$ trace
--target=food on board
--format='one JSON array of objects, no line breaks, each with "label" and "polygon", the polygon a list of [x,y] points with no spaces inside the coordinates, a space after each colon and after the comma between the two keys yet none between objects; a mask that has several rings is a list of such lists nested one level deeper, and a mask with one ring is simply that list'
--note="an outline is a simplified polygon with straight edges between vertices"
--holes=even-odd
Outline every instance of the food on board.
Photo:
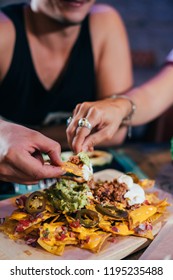
[{"label": "food on board", "polygon": [[[95,180],[91,171],[91,163],[87,155],[83,152],[70,158],[68,162],[73,164],[82,171],[82,175],[84,174],[83,167],[85,164],[89,169],[88,174],[83,182],[76,180],[76,177],[81,176],[81,174],[75,174],[75,176],[63,176],[56,181],[52,186],[43,190],[34,192],[28,195],[22,195],[16,199],[16,208],[10,216],[6,217],[0,228],[10,238],[14,240],[23,239],[28,245],[35,246],[39,244],[42,248],[51,253],[57,255],[62,255],[67,246],[74,246],[97,253],[101,250],[105,242],[116,240],[117,236],[127,236],[131,235],[153,239],[153,225],[164,215],[169,204],[166,199],[160,199],[155,192],[147,191],[153,185],[153,181],[147,179],[141,180],[134,173],[122,174],[110,181]],[[73,173],[74,169],[69,169],[66,171]]]}]

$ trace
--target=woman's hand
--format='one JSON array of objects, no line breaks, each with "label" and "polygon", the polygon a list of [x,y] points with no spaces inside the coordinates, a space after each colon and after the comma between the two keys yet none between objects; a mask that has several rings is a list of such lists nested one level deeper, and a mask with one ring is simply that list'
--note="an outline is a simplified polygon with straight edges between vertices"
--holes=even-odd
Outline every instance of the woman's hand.
[{"label": "woman's hand", "polygon": [[[13,182],[27,184],[36,184],[40,180],[46,178],[55,178],[63,174],[63,172],[59,165],[61,164],[60,155],[61,150],[60,145],[56,142],[48,138],[40,133],[22,126],[7,122],[3,121],[0,121],[0,180]],[[46,154],[50,157],[51,165],[44,164],[42,153]]]},{"label": "woman's hand", "polygon": [[[72,120],[68,126],[66,131],[69,144],[72,150],[77,153],[81,151],[89,151],[93,150],[94,146],[101,144],[107,145],[118,144],[122,143],[125,137],[127,129],[124,127],[120,128],[123,118],[128,114],[130,107],[129,101],[120,99],[113,99],[109,98],[104,100],[93,102],[86,102],[77,105],[74,111]],[[88,120],[92,127],[92,129],[85,127],[79,127],[78,121],[83,118]]]}]

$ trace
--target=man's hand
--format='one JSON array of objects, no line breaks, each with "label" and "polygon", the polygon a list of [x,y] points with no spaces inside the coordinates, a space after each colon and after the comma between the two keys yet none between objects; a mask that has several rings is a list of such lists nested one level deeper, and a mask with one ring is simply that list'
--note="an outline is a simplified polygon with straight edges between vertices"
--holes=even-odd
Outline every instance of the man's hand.
[{"label": "man's hand", "polygon": [[[60,167],[61,163],[60,154],[61,150],[60,145],[56,142],[48,138],[40,133],[22,126],[7,122],[3,121],[0,121],[0,180],[13,182],[27,184],[36,184],[40,180],[46,178],[54,178],[58,177],[64,173]],[[44,153],[48,155],[50,159],[50,165],[44,163],[42,153]]]}]

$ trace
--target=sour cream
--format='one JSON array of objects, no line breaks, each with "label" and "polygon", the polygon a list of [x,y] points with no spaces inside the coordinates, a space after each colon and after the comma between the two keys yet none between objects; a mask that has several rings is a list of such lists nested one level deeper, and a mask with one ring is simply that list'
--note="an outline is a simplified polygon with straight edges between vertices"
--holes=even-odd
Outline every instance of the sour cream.
[{"label": "sour cream", "polygon": [[92,164],[89,164],[89,166],[85,164],[84,164],[82,168],[83,177],[86,181],[90,180],[93,176],[93,171]]},{"label": "sour cream", "polygon": [[118,183],[125,183],[127,185],[128,191],[125,193],[124,198],[126,198],[128,200],[128,204],[131,206],[136,204],[140,204],[144,202],[145,200],[145,193],[142,187],[138,184],[134,183],[132,177],[124,174],[117,179]]}]

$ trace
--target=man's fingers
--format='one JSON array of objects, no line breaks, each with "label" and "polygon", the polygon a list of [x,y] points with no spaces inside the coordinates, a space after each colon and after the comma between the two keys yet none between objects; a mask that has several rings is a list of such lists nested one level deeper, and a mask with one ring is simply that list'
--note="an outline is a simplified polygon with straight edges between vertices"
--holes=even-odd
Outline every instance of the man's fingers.
[{"label": "man's fingers", "polygon": [[22,172],[24,178],[29,178],[26,180],[31,181],[36,181],[47,178],[54,178],[58,177],[64,173],[61,168],[60,166],[51,165],[45,164],[39,159],[32,156],[29,152],[25,151],[21,153],[23,154],[18,154],[15,159],[14,162],[18,161],[17,162],[17,170],[15,167],[15,163],[14,166],[16,173]]},{"label": "man's fingers", "polygon": [[38,160],[43,164],[44,164],[44,160],[42,155],[40,151],[36,151],[31,155]]},{"label": "man's fingers", "polygon": [[51,163],[56,165],[60,165],[61,161],[61,148],[59,143],[45,136],[41,135],[40,139],[37,138],[37,145],[36,143],[37,148],[41,153],[45,153],[50,157]]}]

